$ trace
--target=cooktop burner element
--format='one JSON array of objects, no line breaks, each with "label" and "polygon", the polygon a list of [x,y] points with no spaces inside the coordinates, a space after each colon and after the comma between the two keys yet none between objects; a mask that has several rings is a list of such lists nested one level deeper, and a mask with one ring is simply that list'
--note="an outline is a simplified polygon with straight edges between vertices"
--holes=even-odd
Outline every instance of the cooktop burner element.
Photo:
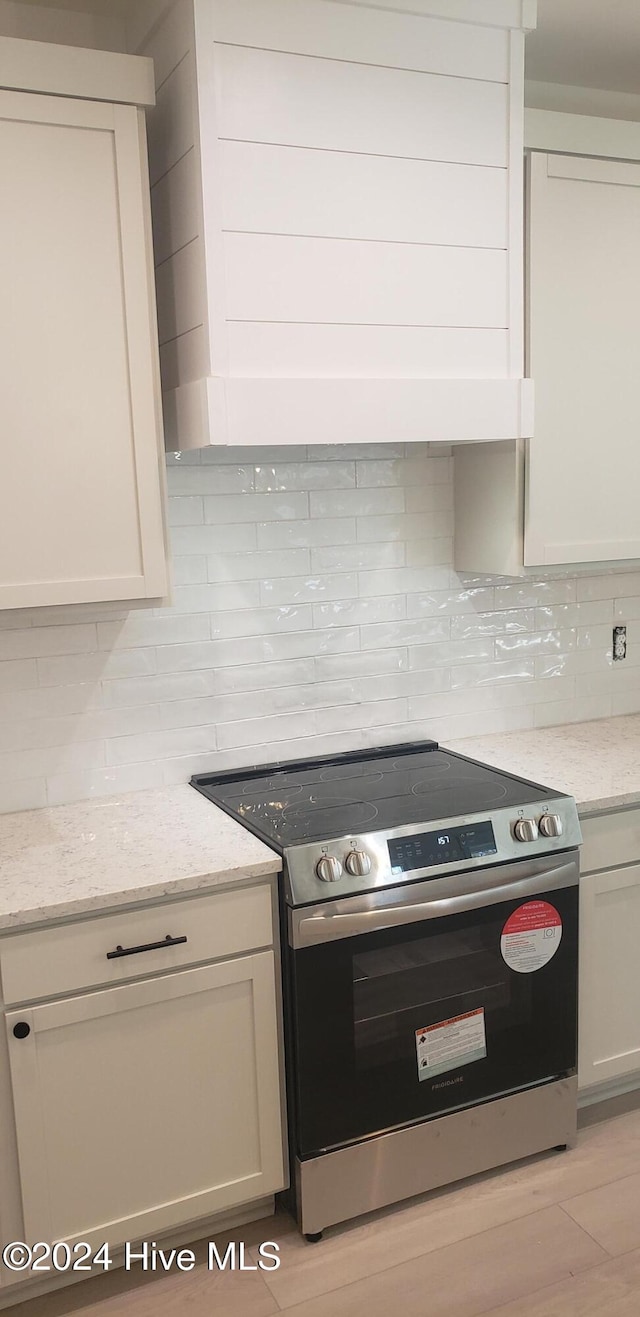
[{"label": "cooktop burner element", "polygon": [[368,827],[384,830],[509,806],[523,806],[554,793],[438,748],[434,743],[426,743],[399,755],[397,747],[368,753],[363,759],[338,759],[332,766],[321,760],[240,774],[202,775],[193,780],[198,789],[239,819],[277,850],[308,841],[320,841]]},{"label": "cooktop burner element", "polygon": [[295,805],[283,811],[282,822],[286,829],[295,830],[296,838],[303,837],[309,839],[319,834],[323,837],[338,835],[355,829],[359,831],[377,818],[379,808],[371,801],[354,800],[350,797],[345,800],[328,800],[316,801],[312,799],[305,805]]}]

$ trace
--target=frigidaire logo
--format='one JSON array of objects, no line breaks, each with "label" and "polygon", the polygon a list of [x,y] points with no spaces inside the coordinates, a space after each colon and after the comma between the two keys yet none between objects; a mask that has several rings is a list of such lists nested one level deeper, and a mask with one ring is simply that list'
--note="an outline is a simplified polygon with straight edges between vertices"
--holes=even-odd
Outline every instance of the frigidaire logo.
[{"label": "frigidaire logo", "polygon": [[436,1090],[464,1082],[463,1081],[464,1076],[460,1075],[457,1077],[436,1083],[432,1085],[432,1090]]}]

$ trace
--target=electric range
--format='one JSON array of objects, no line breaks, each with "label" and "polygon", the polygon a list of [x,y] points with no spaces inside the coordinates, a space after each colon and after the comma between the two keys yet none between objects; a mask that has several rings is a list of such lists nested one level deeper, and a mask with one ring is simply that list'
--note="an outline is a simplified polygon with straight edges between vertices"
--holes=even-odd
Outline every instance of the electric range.
[{"label": "electric range", "polygon": [[331,1224],[466,1175],[574,1140],[576,1123],[578,876],[579,821],[573,798],[425,742],[193,777],[192,785],[282,855],[281,903],[289,1123],[296,1212],[303,1232],[314,1240]]}]

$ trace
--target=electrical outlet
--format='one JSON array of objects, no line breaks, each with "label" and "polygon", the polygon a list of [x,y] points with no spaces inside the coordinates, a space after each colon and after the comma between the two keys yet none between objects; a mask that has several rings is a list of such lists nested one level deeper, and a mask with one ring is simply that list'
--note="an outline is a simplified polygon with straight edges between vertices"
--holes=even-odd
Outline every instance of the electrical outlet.
[{"label": "electrical outlet", "polygon": [[620,661],[625,659],[627,650],[626,625],[618,625],[613,627],[613,661]]}]

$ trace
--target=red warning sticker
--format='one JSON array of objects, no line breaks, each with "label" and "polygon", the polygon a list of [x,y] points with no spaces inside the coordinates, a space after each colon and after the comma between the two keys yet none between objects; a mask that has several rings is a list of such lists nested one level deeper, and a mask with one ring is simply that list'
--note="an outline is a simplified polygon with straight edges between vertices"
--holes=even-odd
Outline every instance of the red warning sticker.
[{"label": "red warning sticker", "polygon": [[539,970],[552,959],[559,947],[562,936],[562,920],[560,914],[550,903],[540,900],[533,900],[518,907],[511,915],[503,927],[501,938],[501,950],[504,960],[511,969],[519,973],[530,973]]}]

